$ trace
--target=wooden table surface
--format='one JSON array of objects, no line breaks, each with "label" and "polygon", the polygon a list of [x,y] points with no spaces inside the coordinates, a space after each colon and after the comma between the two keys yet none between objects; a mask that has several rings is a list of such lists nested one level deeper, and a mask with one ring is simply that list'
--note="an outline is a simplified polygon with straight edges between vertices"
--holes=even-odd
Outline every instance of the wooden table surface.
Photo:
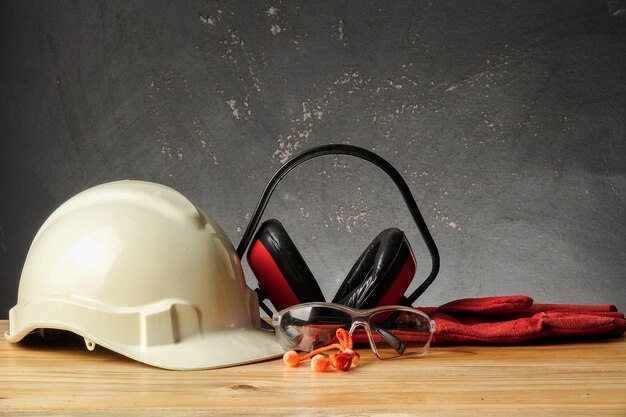
[{"label": "wooden table surface", "polygon": [[[427,357],[379,361],[366,348],[358,349],[362,355],[361,366],[348,372],[330,371],[314,374],[308,365],[289,369],[278,359],[255,364],[208,371],[167,371],[144,365],[98,347],[91,353],[83,345],[72,343],[50,345],[10,344],[2,337],[0,341],[0,415],[88,415],[92,416],[125,415],[168,416],[225,414],[232,415],[346,415],[500,416],[504,415],[553,416],[626,416],[626,337],[584,342],[505,347],[471,346],[433,347]],[[0,321],[2,335],[8,326],[7,321]]]}]

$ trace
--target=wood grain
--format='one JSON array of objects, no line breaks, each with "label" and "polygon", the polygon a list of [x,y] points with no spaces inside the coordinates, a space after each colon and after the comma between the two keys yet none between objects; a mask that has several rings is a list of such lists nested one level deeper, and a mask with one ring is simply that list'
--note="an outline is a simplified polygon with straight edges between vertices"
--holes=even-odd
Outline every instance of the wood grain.
[{"label": "wood grain", "polygon": [[[11,344],[2,338],[0,342],[0,415],[126,415],[177,416],[217,414],[236,415],[365,415],[482,416],[497,415],[570,416],[577,415],[626,416],[626,337],[585,342],[503,347],[476,346],[450,347],[434,347],[428,356],[419,358],[379,361],[366,349],[360,349],[362,356],[361,366],[348,372],[313,373],[308,366],[288,369],[278,360],[218,370],[200,371],[168,371],[150,367],[100,348],[90,353],[80,343],[30,344]],[[0,320],[0,331],[6,331],[7,322]]]}]

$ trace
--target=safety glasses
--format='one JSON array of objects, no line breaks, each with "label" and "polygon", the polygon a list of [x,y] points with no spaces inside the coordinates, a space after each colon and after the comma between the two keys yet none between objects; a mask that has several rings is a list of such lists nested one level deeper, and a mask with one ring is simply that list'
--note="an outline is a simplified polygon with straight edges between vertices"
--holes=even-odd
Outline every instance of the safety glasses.
[{"label": "safety glasses", "polygon": [[427,352],[435,327],[435,322],[424,313],[416,309],[402,306],[386,306],[363,310],[358,310],[334,303],[315,302],[295,305],[273,314],[273,322],[279,342],[283,348],[310,351],[334,342],[337,328],[348,329],[355,343],[369,343],[373,351],[380,360],[401,356],[422,355]]}]

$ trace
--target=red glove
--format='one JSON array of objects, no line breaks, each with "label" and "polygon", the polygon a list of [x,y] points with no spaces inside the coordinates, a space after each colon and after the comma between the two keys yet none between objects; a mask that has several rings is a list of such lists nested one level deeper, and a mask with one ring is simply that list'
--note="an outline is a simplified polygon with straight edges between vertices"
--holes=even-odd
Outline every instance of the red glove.
[{"label": "red glove", "polygon": [[626,330],[626,321],[623,313],[618,312],[616,307],[612,305],[591,306],[562,304],[534,304],[532,298],[520,295],[512,296],[461,299],[433,308],[419,308],[436,321],[436,328],[432,343],[474,343],[511,344],[532,340],[547,341],[565,337],[612,336],[623,334]]}]

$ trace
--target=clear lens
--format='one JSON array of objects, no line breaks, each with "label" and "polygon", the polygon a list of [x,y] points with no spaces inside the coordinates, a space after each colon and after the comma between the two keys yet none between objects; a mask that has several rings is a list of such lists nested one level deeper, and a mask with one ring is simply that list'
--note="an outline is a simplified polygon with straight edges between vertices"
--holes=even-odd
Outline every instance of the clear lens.
[{"label": "clear lens", "polygon": [[341,328],[353,331],[353,339],[355,343],[367,343],[368,338],[367,327],[377,355],[382,359],[400,356],[420,355],[426,353],[433,331],[431,320],[421,312],[401,307],[395,305],[371,315],[368,311],[351,310],[331,304],[318,303],[291,307],[276,314],[274,318],[278,339],[283,348],[309,351],[336,342],[336,329]]},{"label": "clear lens", "polygon": [[342,328],[349,329],[352,322],[350,315],[337,309],[317,306],[308,306],[291,308],[282,315],[277,333],[282,348],[310,351],[319,347],[335,342],[337,329]]},{"label": "clear lens", "polygon": [[417,355],[425,353],[431,337],[431,324],[429,319],[415,312],[409,311],[395,310],[397,311],[386,311],[374,314],[369,321],[369,325],[374,343],[378,351],[378,355],[382,359],[403,355]]}]

